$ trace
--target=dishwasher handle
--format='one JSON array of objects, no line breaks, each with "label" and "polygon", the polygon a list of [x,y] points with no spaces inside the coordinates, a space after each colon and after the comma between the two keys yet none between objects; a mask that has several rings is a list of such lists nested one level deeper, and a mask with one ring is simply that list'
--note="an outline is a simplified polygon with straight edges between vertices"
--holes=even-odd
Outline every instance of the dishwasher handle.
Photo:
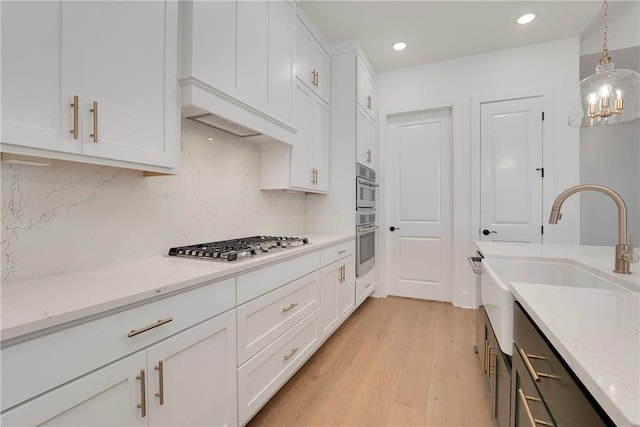
[{"label": "dishwasher handle", "polygon": [[471,266],[472,269],[475,274],[483,274],[484,272],[484,268],[482,264],[482,258],[478,256],[477,257],[473,256],[475,257],[468,257],[468,261]]}]

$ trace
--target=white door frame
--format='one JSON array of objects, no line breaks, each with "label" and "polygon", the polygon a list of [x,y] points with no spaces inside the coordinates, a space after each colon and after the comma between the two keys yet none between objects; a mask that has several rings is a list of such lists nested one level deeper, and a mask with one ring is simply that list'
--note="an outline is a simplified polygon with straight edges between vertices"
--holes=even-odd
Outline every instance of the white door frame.
[{"label": "white door frame", "polygon": [[511,91],[500,94],[490,94],[471,98],[471,175],[472,179],[471,186],[471,220],[470,237],[471,241],[479,240],[480,220],[480,140],[481,104],[486,103],[536,97],[542,97],[542,108],[545,115],[543,123],[542,137],[543,153],[543,163],[545,170],[545,176],[543,180],[542,215],[543,224],[545,224],[543,240],[546,244],[555,242],[554,226],[550,226],[547,222],[548,214],[556,194],[563,190],[554,188],[555,174],[556,167],[555,162],[555,136],[554,132],[555,126],[554,89],[537,89],[533,88],[519,91]]},{"label": "white door frame", "polygon": [[[453,189],[452,200],[452,275],[451,301],[455,306],[468,307],[476,307],[476,297],[475,282],[470,275],[463,272],[470,270],[466,264],[470,246],[469,236],[470,230],[470,184],[469,115],[470,105],[468,99],[453,98],[436,100],[416,105],[411,105],[392,108],[384,108],[379,111],[379,168],[378,182],[382,184],[379,190],[378,207],[386,206],[386,171],[388,167],[386,153],[388,149],[388,122],[389,118],[400,115],[425,113],[441,110],[450,110],[452,121],[452,161],[453,165],[452,182]],[[386,297],[388,293],[387,282],[388,272],[384,262],[381,259],[378,263],[380,279],[376,288],[376,295]],[[384,209],[378,209],[378,221],[381,227],[380,240],[380,248],[386,248],[388,232],[387,216]],[[383,256],[385,251],[378,252]]]}]

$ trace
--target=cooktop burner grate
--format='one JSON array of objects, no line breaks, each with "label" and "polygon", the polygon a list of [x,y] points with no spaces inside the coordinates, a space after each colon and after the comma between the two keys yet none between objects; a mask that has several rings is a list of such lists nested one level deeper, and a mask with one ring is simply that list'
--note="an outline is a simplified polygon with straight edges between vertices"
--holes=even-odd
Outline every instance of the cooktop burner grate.
[{"label": "cooktop burner grate", "polygon": [[244,258],[249,258],[263,253],[267,253],[275,249],[281,249],[299,246],[310,243],[307,238],[292,237],[260,236],[255,236],[236,239],[197,244],[193,245],[170,248],[168,255],[182,257],[198,258],[225,261],[234,261]]}]

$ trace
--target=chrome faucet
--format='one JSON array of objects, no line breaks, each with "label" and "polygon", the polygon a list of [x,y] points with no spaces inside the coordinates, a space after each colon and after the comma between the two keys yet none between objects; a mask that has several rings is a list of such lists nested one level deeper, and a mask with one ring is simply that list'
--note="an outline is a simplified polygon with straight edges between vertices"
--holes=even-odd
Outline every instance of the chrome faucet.
[{"label": "chrome faucet", "polygon": [[639,256],[633,252],[633,248],[627,238],[627,212],[625,203],[619,194],[607,187],[589,184],[582,184],[570,188],[559,194],[553,203],[549,219],[549,224],[557,224],[558,220],[562,217],[560,210],[562,205],[567,198],[576,193],[584,191],[596,191],[608,195],[616,204],[618,211],[618,241],[615,252],[615,267],[613,271],[616,273],[630,274],[630,263],[635,263],[639,261]]}]

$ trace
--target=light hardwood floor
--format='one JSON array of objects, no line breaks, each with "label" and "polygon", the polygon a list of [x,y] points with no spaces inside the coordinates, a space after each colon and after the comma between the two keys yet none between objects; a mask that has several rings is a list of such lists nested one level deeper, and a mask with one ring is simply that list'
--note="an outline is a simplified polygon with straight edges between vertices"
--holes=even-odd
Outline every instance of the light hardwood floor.
[{"label": "light hardwood floor", "polygon": [[250,422],[249,426],[492,426],[491,414],[482,378],[479,360],[473,349],[475,337],[475,310],[456,308],[447,303],[390,297],[385,299],[369,298],[325,343],[311,358]]}]

